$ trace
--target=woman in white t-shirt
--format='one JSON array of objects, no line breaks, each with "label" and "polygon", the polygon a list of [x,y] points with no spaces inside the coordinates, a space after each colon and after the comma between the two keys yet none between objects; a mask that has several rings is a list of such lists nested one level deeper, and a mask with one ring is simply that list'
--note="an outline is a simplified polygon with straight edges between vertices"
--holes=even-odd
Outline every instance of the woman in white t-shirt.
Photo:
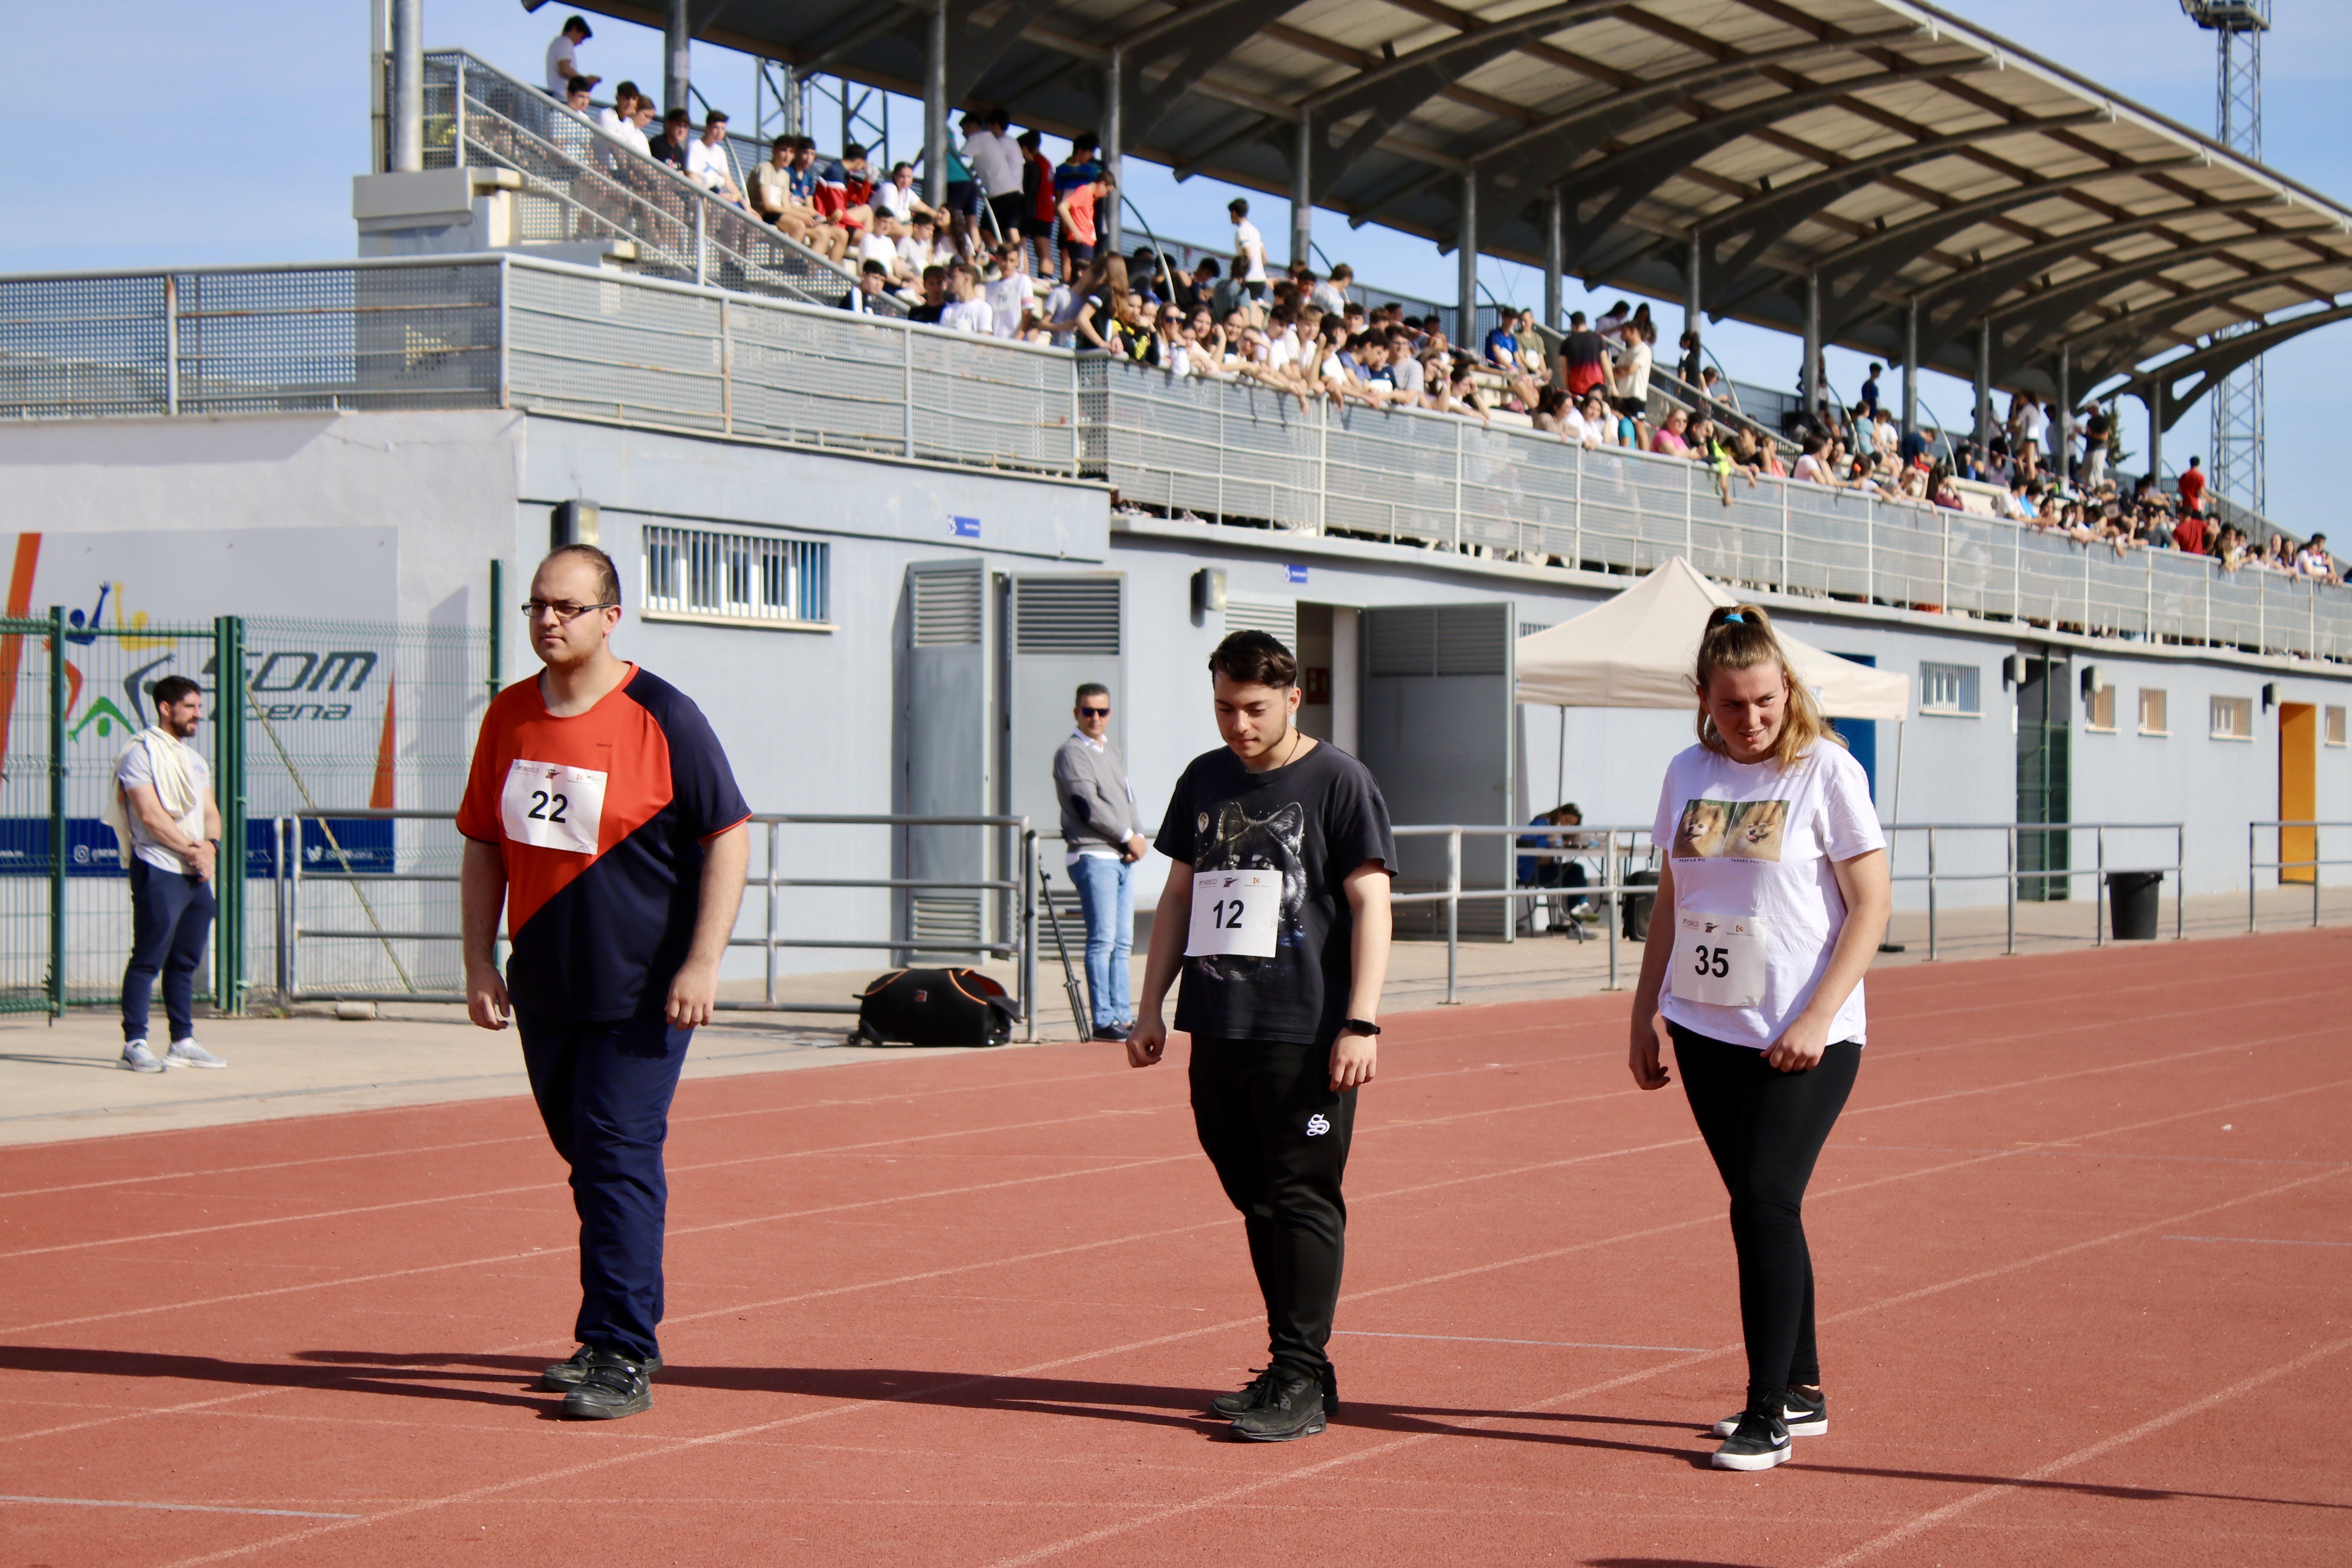
[{"label": "woman in white t-shirt", "polygon": [[1812,1268],[1801,1218],[1805,1184],[1855,1079],[1865,1032],[1863,977],[1883,937],[1891,900],[1887,858],[1866,775],[1826,724],[1760,608],[1744,605],[1716,608],[1702,637],[1694,676],[1699,742],[1669,763],[1653,837],[1665,850],[1633,1013],[1630,1068],[1643,1089],[1663,1088],[1662,1039],[1670,1035],[1694,1117],[1729,1193],[1749,1377],[1743,1414],[1717,1425],[1717,1467],[1756,1471],[1787,1460],[1792,1436],[1821,1436],[1828,1428],[1815,1342]]}]

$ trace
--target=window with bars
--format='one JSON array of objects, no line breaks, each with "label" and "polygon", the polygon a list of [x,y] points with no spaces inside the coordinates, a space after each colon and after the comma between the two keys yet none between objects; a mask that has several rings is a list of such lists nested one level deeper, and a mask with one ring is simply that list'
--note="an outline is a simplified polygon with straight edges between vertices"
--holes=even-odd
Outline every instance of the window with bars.
[{"label": "window with bars", "polygon": [[2347,744],[2347,709],[2342,706],[2330,706],[2324,709],[2324,744],[2333,747],[2344,747]]},{"label": "window with bars", "polygon": [[1923,713],[1971,716],[1980,714],[1980,670],[1976,667],[1935,663],[1922,663],[1920,708]]},{"label": "window with bars", "polygon": [[2087,731],[2113,732],[2116,729],[2116,689],[2110,685],[2103,685],[2088,694],[2085,702],[2085,727]]},{"label": "window with bars", "polygon": [[2210,700],[2210,735],[2216,739],[2249,741],[2252,740],[2252,703],[2251,698],[2215,696]]},{"label": "window with bars", "polygon": [[2168,702],[2167,691],[2161,689],[2141,688],[2138,693],[2138,732],[2143,735],[2162,736],[2168,734]]},{"label": "window with bars", "polygon": [[654,525],[643,529],[643,605],[647,616],[730,625],[821,627],[829,626],[829,545],[824,542]]}]

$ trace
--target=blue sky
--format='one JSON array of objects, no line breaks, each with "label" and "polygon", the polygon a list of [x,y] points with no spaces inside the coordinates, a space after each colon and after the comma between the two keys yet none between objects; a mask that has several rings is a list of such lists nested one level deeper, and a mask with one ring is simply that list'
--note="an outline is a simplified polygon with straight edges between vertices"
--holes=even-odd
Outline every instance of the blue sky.
[{"label": "blue sky", "polygon": [[[79,6],[12,6],[7,33],[18,70],[23,124],[66,126],[73,156],[9,159],[0,181],[15,220],[0,241],[0,271],[324,259],[353,253],[348,182],[367,160],[366,0],[222,0],[195,9],[152,0],[98,0]],[[2212,125],[2212,41],[2185,20],[2174,0],[1961,0],[1954,12],[2197,129]],[[2344,105],[2352,100],[2352,6],[2338,0],[2280,0],[2265,58],[2267,163],[2336,199],[2352,201],[2352,153]],[[2352,404],[2336,359],[2352,348],[2352,323],[2317,332],[2268,356],[2271,512],[2291,530],[2326,528],[2336,500],[2330,471]],[[513,0],[424,0],[427,44],[464,47],[530,77],[563,14],[560,2],[529,15]],[[1322,217],[1318,242],[1375,286],[1450,300],[1454,263],[1424,242]],[[1200,241],[1223,238],[1228,188],[1130,162],[1128,188],[1156,232]],[[1710,330],[1710,345],[1739,378],[1778,386],[1793,381],[1798,352],[1788,337],[1727,323]],[[658,34],[602,19],[585,57],[605,79],[659,79]],[[706,96],[742,119],[750,112],[751,67],[742,56],[700,46],[695,75]],[[1496,297],[1539,304],[1540,278],[1533,269],[1488,261],[1485,276]],[[2175,466],[2205,448],[2206,414],[2199,408],[2172,428],[2166,454]],[[1945,419],[1964,419],[1971,395],[1961,383],[1928,376],[1926,400]],[[1832,383],[1849,389],[1860,383],[1861,362],[1833,353]],[[1279,202],[1254,198],[1262,227],[1277,237],[1286,221]],[[2145,452],[2145,421],[2126,405],[2126,445]],[[155,136],[203,121],[194,148]],[[911,144],[919,129],[911,104],[902,132]]]}]

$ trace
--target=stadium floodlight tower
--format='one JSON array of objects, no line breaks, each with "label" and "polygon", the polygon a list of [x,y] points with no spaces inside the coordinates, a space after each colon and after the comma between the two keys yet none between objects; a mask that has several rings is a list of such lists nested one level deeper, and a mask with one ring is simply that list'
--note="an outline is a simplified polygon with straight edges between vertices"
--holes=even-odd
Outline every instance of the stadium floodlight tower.
[{"label": "stadium floodlight tower", "polygon": [[[2217,47],[2217,138],[2223,145],[2258,163],[2262,157],[2262,36],[2271,27],[2271,0],[2180,0],[2185,14],[2200,27],[2215,33]],[[2265,405],[2263,360],[2258,356],[2231,374],[2211,395],[2211,483],[2215,491],[2260,514],[2266,514]],[[2215,334],[2223,338],[2252,328],[2249,322]]]}]

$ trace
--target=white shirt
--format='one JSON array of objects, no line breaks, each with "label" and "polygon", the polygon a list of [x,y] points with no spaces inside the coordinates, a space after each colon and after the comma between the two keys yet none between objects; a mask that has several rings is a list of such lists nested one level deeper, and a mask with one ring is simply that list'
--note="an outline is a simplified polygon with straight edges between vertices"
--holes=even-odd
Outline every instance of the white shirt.
[{"label": "white shirt", "polygon": [[[578,47],[564,32],[560,32],[548,47],[545,58],[545,80],[548,90],[560,100],[567,94],[571,76],[587,74],[580,69],[576,56]],[[563,68],[567,61],[572,68]]]},{"label": "white shirt", "polygon": [[1235,249],[1243,268],[1243,282],[1263,282],[1266,280],[1265,244],[1262,234],[1247,218],[1242,218],[1234,224]]},{"label": "white shirt", "polygon": [[911,185],[902,189],[894,180],[877,185],[872,195],[871,204],[876,211],[887,211],[902,221],[910,221],[917,198]]},{"label": "white shirt", "polygon": [[1270,369],[1278,372],[1298,364],[1300,358],[1300,347],[1293,331],[1286,329],[1270,339],[1266,362]]},{"label": "white shirt", "polygon": [[1423,368],[1418,360],[1408,354],[1396,360],[1388,369],[1394,386],[1401,392],[1416,395],[1423,391],[1425,383]]},{"label": "white shirt", "polygon": [[1066,346],[1075,339],[1077,316],[1083,308],[1085,297],[1066,283],[1056,282],[1048,293],[1044,310],[1055,342]]},{"label": "white shirt", "polygon": [[943,306],[940,324],[952,330],[983,335],[992,335],[993,310],[984,300],[974,299],[970,300],[951,301]]},{"label": "white shirt", "polygon": [[1823,484],[1831,482],[1829,475],[1819,460],[1812,454],[1807,453],[1800,456],[1792,470],[1791,478],[1798,481]]},{"label": "white shirt", "polygon": [[1328,315],[1341,316],[1345,314],[1347,303],[1345,296],[1339,288],[1327,279],[1317,283],[1311,291],[1309,302]]},{"label": "white shirt", "polygon": [[1010,339],[1017,334],[1024,313],[1034,302],[1033,280],[1026,273],[1001,277],[984,285],[983,293],[992,310],[993,336]]},{"label": "white shirt", "polygon": [[[183,742],[179,753],[194,795],[189,809],[177,819],[184,833],[192,839],[203,839],[205,824],[203,805],[210,786],[209,766],[202,752]],[[175,875],[190,875],[193,869],[178,854],[162,845],[135,810],[127,807],[126,812],[136,858],[155,868]],[[125,795],[131,787],[143,785],[156,789],[161,803],[163,793],[157,784],[149,746],[162,742],[145,735],[135,738],[118,759],[114,777]]]},{"label": "white shirt", "polygon": [[[1668,1020],[1715,1040],[1767,1049],[1810,1001],[1827,966],[1847,912],[1832,866],[1885,846],[1864,772],[1841,743],[1825,738],[1786,772],[1770,761],[1743,765],[1695,744],[1670,763],[1654,826],[1654,843],[1669,847],[1676,908],[1659,911],[1668,934],[1679,936],[1679,915],[1761,916],[1766,923],[1763,999],[1752,1006],[1714,1005],[1674,994],[1687,956],[1678,940],[1658,1007]],[[1828,1030],[1829,1043],[1864,1042],[1866,1024],[1863,984],[1857,984]]]},{"label": "white shirt", "polygon": [[687,153],[687,172],[689,179],[707,189],[716,191],[732,181],[731,161],[723,142],[716,146],[708,144],[698,137],[689,142]]},{"label": "white shirt", "polygon": [[967,133],[964,144],[964,157],[987,195],[992,196],[1020,193],[1023,185],[1022,154],[1013,138],[992,130],[976,130]]},{"label": "white shirt", "polygon": [[2021,412],[2021,435],[2027,443],[2040,444],[2048,426],[2048,416],[2038,404],[2029,403]]},{"label": "white shirt", "polygon": [[901,249],[887,238],[877,234],[869,227],[861,230],[855,252],[856,258],[860,263],[868,259],[880,261],[887,268],[892,268],[901,257]]},{"label": "white shirt", "polygon": [[917,239],[911,235],[897,242],[894,255],[919,274],[931,265],[943,264],[953,259],[952,250],[935,240],[928,243]]}]

